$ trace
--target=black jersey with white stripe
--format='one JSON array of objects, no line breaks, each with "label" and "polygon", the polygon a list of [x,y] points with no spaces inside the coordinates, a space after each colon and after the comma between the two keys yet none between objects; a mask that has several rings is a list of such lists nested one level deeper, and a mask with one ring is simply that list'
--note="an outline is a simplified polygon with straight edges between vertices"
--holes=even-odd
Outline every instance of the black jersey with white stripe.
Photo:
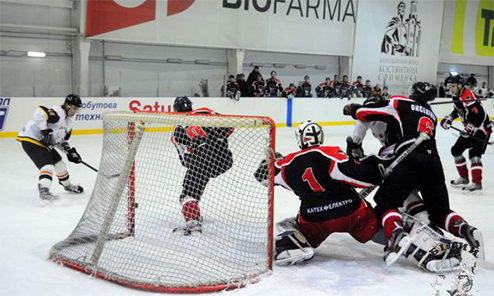
[{"label": "black jersey with white stripe", "polygon": [[301,200],[301,214],[304,218],[314,222],[337,218],[347,215],[358,209],[361,200],[353,187],[366,188],[381,181],[381,175],[375,163],[365,162],[356,162],[348,158],[345,152],[338,147],[313,147],[289,154],[285,158],[275,161],[275,183],[293,191]]},{"label": "black jersey with white stripe", "polygon": [[391,96],[385,105],[380,104],[376,105],[370,104],[359,108],[352,116],[356,119],[360,120],[364,122],[379,121],[387,123],[386,136],[385,135],[386,148],[395,145],[395,153],[399,153],[409,146],[421,132],[426,132],[431,138],[415,150],[429,154],[438,155],[435,141],[435,137],[437,122],[437,118],[429,105],[425,103],[421,104],[404,96]]}]

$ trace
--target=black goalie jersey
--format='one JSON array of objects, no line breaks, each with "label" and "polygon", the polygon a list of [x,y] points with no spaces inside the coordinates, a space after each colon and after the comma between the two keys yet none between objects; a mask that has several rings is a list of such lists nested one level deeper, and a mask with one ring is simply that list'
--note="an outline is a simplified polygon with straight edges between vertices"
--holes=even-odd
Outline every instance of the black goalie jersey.
[{"label": "black goalie jersey", "polygon": [[375,162],[354,162],[338,147],[313,147],[289,154],[284,158],[276,161],[275,166],[276,172],[275,183],[293,191],[301,200],[300,214],[307,221],[315,222],[332,219],[348,215],[358,209],[361,204],[360,199],[353,187],[366,188],[381,181],[381,175]]}]

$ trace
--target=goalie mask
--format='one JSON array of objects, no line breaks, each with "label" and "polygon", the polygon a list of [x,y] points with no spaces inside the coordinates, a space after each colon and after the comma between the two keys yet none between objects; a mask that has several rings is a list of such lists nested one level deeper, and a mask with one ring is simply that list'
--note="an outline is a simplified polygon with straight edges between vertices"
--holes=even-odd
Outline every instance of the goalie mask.
[{"label": "goalie mask", "polygon": [[306,121],[299,126],[295,131],[295,135],[300,149],[304,149],[312,147],[317,147],[323,144],[324,140],[324,133],[320,125],[316,123],[310,121]]}]

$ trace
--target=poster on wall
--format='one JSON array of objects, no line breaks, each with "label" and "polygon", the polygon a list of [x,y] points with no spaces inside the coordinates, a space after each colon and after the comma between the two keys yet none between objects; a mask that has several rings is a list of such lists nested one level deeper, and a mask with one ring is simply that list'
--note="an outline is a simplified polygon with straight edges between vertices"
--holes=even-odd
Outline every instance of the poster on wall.
[{"label": "poster on wall", "polygon": [[440,61],[446,63],[455,63],[494,66],[494,1],[490,0],[457,0],[455,1],[446,1],[444,11],[443,28],[441,42]]},{"label": "poster on wall", "polygon": [[388,86],[390,94],[405,94],[411,84],[417,81],[427,81],[435,83],[437,68],[439,48],[439,40],[441,32],[443,1],[409,0],[379,0],[375,1],[359,1],[354,56],[352,70],[352,77],[355,81],[357,76],[362,76],[364,81],[369,79],[372,85]]},{"label": "poster on wall", "polygon": [[253,50],[348,56],[352,55],[356,16],[357,0],[158,0],[86,0],[87,12],[85,34],[88,38],[116,41],[127,41],[192,46],[223,48],[236,48]]}]

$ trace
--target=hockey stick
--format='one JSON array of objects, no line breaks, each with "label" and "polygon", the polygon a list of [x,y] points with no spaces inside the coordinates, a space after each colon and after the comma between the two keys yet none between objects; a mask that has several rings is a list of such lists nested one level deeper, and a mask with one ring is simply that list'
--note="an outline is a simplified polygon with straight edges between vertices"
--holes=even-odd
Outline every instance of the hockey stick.
[{"label": "hockey stick", "polygon": [[[98,169],[97,169],[85,162],[81,160],[81,163],[90,169],[94,171],[99,173]],[[119,173],[115,174],[101,174],[106,177],[111,178],[119,177],[121,175]],[[63,150],[66,155],[68,155],[68,152],[64,150]]]},{"label": "hockey stick", "polygon": [[[443,102],[433,102],[428,105],[434,105],[449,104],[453,103],[453,100],[449,101]],[[464,101],[462,102],[472,102],[477,100],[466,100]],[[483,101],[488,100],[485,98],[480,98],[482,99],[478,99],[478,100]]]},{"label": "hockey stick", "polygon": [[374,185],[368,188],[364,189],[359,192],[359,198],[364,199],[387,178],[392,172],[394,168],[400,164],[403,160],[405,158],[423,142],[431,137],[425,132],[422,132],[409,147],[394,160],[385,170],[383,174],[383,179],[380,183],[380,184]]},{"label": "hockey stick", "polygon": [[[478,141],[483,143],[487,145],[491,145],[494,144],[494,141],[488,142],[487,140],[487,136],[485,140],[483,140],[477,137],[470,136],[470,138],[471,138]],[[461,136],[463,133],[463,131],[462,130],[457,128],[453,126],[450,126],[450,128],[454,130],[459,132]]]}]

